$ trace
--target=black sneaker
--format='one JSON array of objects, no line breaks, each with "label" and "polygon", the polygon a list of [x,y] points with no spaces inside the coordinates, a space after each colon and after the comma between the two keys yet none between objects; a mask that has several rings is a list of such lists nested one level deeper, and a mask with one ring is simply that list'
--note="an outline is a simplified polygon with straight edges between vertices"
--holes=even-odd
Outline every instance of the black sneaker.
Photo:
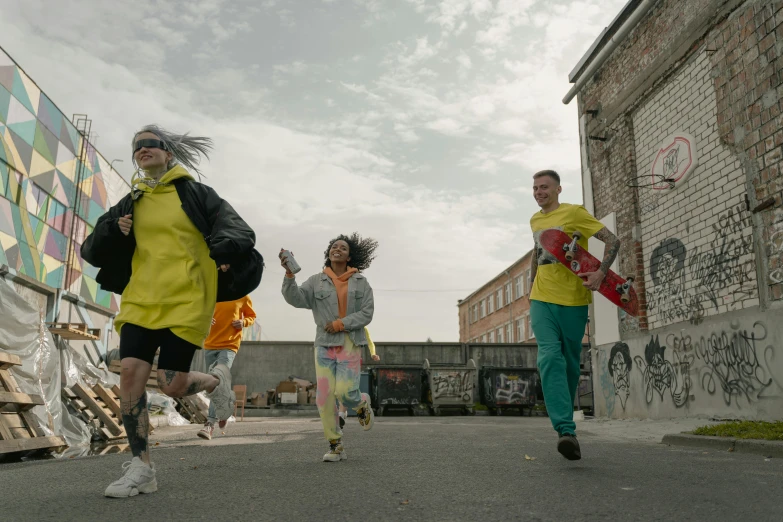
[{"label": "black sneaker", "polygon": [[345,419],[342,415],[338,415],[339,419],[339,426],[341,430],[344,428],[345,423]]},{"label": "black sneaker", "polygon": [[576,435],[570,434],[566,434],[559,437],[557,447],[558,452],[564,456],[567,460],[580,460],[581,456],[580,447]]}]

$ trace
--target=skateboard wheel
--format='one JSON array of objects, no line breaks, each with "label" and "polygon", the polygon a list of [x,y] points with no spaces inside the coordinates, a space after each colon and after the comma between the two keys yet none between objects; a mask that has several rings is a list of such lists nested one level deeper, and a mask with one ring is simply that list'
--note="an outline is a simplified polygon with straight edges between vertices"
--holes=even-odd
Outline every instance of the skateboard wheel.
[{"label": "skateboard wheel", "polygon": [[621,302],[626,303],[630,301],[630,295],[626,294],[622,294],[621,297]]},{"label": "skateboard wheel", "polygon": [[565,257],[568,261],[571,261],[575,258],[574,253],[569,250],[569,251],[566,252]]}]

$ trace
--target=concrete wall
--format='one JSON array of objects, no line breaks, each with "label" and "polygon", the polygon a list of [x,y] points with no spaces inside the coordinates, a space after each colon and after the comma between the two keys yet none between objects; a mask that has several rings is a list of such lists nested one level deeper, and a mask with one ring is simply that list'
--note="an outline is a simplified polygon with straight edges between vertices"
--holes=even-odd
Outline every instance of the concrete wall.
[{"label": "concrete wall", "polygon": [[783,325],[779,311],[761,312],[756,308],[708,318],[698,325],[682,324],[658,329],[653,333],[636,335],[614,345],[600,347],[593,357],[597,415],[615,418],[663,418],[692,416],[746,419],[780,420],[783,413],[783,358],[776,356],[783,344]]},{"label": "concrete wall", "polygon": [[[783,174],[780,169],[783,155],[783,2],[728,0],[659,0],[579,93],[579,111],[587,121],[583,133],[584,170],[597,217],[617,214],[617,234],[623,243],[619,257],[620,274],[633,276],[642,311],[638,318],[618,312],[620,342],[598,346],[594,360],[597,412],[616,417],[658,418],[684,416],[771,418],[783,412],[783,364],[775,352],[783,348],[779,319],[783,314]],[[652,177],[652,164],[666,138],[676,132],[694,136],[697,165],[689,177],[670,190],[648,187]],[[586,136],[604,137],[604,142]]]},{"label": "concrete wall", "polygon": [[[286,380],[291,375],[315,382],[314,353],[313,343],[281,342],[270,342],[243,342],[232,368],[232,377],[235,384],[244,384],[248,386],[248,392],[259,392],[274,388],[281,381]],[[421,366],[426,358],[433,364],[464,364],[468,358],[473,358],[479,368],[484,365],[503,366],[518,366],[535,368],[537,346],[532,344],[488,345],[465,345],[457,343],[428,343],[424,344],[402,343],[376,343],[376,349],[383,365],[396,364]],[[203,364],[203,354],[198,354],[193,367],[198,370]],[[365,351],[363,358],[366,369],[373,366],[369,354]]]}]

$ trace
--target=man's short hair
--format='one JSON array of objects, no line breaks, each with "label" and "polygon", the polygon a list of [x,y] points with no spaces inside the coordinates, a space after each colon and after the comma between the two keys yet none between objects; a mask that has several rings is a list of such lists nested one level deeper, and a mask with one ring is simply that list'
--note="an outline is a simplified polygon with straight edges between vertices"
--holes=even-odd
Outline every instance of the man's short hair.
[{"label": "man's short hair", "polygon": [[546,176],[550,177],[556,181],[559,186],[560,184],[560,176],[556,171],[552,170],[543,170],[534,174],[533,177],[535,179]]}]

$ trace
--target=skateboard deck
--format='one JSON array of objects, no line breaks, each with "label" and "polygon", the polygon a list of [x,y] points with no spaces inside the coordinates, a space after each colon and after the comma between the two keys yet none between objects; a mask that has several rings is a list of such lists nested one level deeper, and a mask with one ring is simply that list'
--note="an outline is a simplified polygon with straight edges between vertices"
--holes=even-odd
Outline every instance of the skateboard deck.
[{"label": "skateboard deck", "polygon": [[[549,229],[542,232],[539,239],[540,245],[577,276],[583,273],[596,271],[600,266],[601,262],[578,244],[574,238],[559,230]],[[597,292],[600,293],[614,304],[633,316],[637,316],[639,312],[639,306],[637,297],[633,284],[633,278],[622,278],[610,269]],[[577,231],[575,235],[582,236]]]}]

